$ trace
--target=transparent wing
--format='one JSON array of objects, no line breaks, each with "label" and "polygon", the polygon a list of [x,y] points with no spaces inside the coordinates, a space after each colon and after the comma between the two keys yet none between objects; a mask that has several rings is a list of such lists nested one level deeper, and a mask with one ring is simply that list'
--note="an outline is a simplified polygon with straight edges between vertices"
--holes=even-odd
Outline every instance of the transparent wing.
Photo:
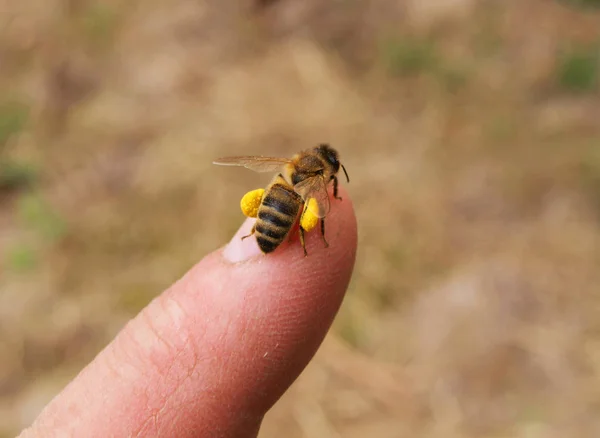
[{"label": "transparent wing", "polygon": [[228,166],[242,166],[247,168],[256,172],[276,172],[283,166],[286,164],[291,163],[291,160],[286,158],[267,157],[257,156],[234,156],[230,157],[224,157],[213,161],[213,164]]},{"label": "transparent wing", "polygon": [[[308,205],[308,209],[315,215],[320,218],[324,217],[329,213],[330,207],[330,201],[324,178],[320,175],[319,175],[305,179],[294,186],[294,190],[299,194]],[[308,203],[310,198],[315,199],[317,205]]]}]

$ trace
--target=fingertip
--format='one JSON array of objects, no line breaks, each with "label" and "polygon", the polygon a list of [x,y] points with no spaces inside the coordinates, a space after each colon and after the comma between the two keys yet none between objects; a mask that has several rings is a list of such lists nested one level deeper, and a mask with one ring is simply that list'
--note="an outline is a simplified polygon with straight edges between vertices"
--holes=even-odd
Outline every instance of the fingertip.
[{"label": "fingertip", "polygon": [[231,263],[236,263],[251,259],[262,254],[254,236],[251,236],[251,231],[256,219],[251,218],[247,218],[231,240],[224,248],[222,254],[225,260]]}]

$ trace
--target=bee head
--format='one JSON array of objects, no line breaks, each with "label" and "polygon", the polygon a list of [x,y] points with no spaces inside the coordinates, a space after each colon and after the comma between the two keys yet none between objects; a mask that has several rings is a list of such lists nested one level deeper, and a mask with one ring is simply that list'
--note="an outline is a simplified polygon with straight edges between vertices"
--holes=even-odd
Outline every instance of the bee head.
[{"label": "bee head", "polygon": [[323,157],[332,167],[334,173],[337,173],[340,167],[339,157],[337,151],[331,147],[327,144],[320,144],[316,149],[319,155]]},{"label": "bee head", "polygon": [[340,163],[339,158],[337,151],[327,144],[321,144],[314,150],[329,163],[331,164],[334,175],[339,171],[340,167],[343,169],[345,175],[348,182],[349,182],[349,178],[347,173],[345,167]]}]

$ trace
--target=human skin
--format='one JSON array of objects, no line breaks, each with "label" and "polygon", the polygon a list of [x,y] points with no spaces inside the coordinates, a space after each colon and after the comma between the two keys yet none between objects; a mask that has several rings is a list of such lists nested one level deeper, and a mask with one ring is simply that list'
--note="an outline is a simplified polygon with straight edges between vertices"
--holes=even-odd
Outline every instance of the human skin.
[{"label": "human skin", "polygon": [[330,247],[325,248],[317,227],[307,235],[308,257],[304,257],[297,236],[268,255],[261,254],[254,238],[240,239],[248,233],[254,221],[248,218],[227,246],[208,255],[131,320],[116,337],[72,382],[48,404],[31,426],[22,432],[20,437],[256,437],[264,415],[290,386],[312,358],[326,334],[341,304],[353,270],[357,241],[356,221],[352,204],[344,189],[340,188],[341,201],[332,199],[332,208],[326,220],[326,236]]}]

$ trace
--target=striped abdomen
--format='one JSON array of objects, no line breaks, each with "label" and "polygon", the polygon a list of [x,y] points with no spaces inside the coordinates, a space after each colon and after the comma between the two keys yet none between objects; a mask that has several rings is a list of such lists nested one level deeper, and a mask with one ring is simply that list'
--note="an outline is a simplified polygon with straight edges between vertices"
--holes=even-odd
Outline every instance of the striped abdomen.
[{"label": "striped abdomen", "polygon": [[263,253],[269,253],[275,250],[283,241],[290,231],[296,219],[302,204],[302,198],[281,178],[280,180],[269,187],[266,192],[258,210],[257,221],[255,227],[255,234],[258,245]]}]

